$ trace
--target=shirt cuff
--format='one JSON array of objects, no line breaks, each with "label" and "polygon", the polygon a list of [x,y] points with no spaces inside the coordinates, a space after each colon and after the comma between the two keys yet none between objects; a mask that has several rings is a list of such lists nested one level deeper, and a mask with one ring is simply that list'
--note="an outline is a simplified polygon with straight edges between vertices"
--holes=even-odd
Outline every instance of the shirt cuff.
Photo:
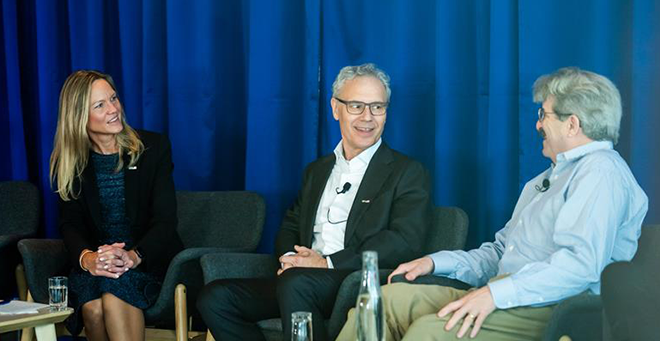
[{"label": "shirt cuff", "polygon": [[511,276],[510,276],[488,283],[495,306],[499,309],[506,309],[515,307],[519,306],[519,301],[516,295],[516,290]]},{"label": "shirt cuff", "polygon": [[430,255],[429,256],[432,260],[434,264],[434,268],[432,272],[433,275],[448,275],[456,271],[457,265],[455,259],[451,255],[451,251],[441,251]]},{"label": "shirt cuff", "polygon": [[[282,255],[282,257],[285,256],[293,255],[297,253],[293,251],[289,251]],[[284,267],[284,263],[280,263],[282,269]]]},{"label": "shirt cuff", "polygon": [[330,269],[334,269],[334,266],[330,257],[331,256],[326,256],[325,258],[327,262],[328,268]]}]

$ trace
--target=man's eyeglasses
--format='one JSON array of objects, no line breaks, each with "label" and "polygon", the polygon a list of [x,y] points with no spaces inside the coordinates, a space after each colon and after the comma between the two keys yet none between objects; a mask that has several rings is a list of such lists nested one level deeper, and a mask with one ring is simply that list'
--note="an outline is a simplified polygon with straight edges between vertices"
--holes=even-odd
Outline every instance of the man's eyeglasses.
[{"label": "man's eyeglasses", "polygon": [[362,114],[365,109],[365,107],[369,107],[372,115],[376,116],[380,116],[385,114],[389,103],[385,102],[375,102],[367,103],[359,101],[347,101],[334,97],[338,101],[346,106],[348,113],[354,115],[358,115]]},{"label": "man's eyeglasses", "polygon": [[557,112],[545,111],[543,107],[540,107],[538,110],[537,115],[538,113],[538,121],[541,122],[543,121],[547,113],[548,114],[554,114],[558,116],[571,116],[572,114],[559,113]]}]

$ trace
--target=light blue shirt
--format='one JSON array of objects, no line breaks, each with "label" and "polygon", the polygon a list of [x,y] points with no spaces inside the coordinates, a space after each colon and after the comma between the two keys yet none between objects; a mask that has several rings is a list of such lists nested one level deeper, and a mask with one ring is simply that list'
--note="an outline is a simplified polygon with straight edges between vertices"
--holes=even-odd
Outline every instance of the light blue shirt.
[{"label": "light blue shirt", "polygon": [[[588,290],[596,294],[600,294],[600,275],[604,267],[613,261],[629,261],[636,251],[642,223],[648,208],[648,198],[634,178],[628,166],[608,141],[596,141],[557,155],[556,164],[527,183],[522,192],[511,218],[495,236],[495,241],[482,244],[478,249],[467,251],[441,251],[430,255],[435,265],[434,274],[460,280],[474,286],[483,286],[492,278],[498,275],[511,275],[488,283],[496,307],[502,309],[523,306],[543,306],[556,303],[566,298]],[[551,181],[548,190],[542,193],[535,186],[541,187],[544,179]]]}]

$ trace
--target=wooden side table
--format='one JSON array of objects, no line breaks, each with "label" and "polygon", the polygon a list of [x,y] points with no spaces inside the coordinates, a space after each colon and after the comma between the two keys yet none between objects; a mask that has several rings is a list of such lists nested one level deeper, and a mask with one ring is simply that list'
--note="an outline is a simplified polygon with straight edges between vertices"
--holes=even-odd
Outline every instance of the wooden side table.
[{"label": "wooden side table", "polygon": [[34,327],[36,336],[38,341],[57,341],[56,337],[55,324],[64,321],[73,311],[72,307],[62,311],[51,311],[49,307],[44,308],[38,309],[38,313],[34,314],[0,315],[0,333],[18,330],[20,329]]}]

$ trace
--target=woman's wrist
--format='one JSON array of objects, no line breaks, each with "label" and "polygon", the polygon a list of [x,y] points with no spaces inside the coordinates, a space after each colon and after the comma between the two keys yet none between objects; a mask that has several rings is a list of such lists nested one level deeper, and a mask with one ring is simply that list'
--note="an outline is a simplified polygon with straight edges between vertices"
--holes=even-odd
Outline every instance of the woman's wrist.
[{"label": "woman's wrist", "polygon": [[88,249],[84,249],[81,253],[79,257],[79,264],[80,268],[84,271],[89,271],[89,268],[85,266],[85,256],[87,256],[94,253],[94,251]]}]

